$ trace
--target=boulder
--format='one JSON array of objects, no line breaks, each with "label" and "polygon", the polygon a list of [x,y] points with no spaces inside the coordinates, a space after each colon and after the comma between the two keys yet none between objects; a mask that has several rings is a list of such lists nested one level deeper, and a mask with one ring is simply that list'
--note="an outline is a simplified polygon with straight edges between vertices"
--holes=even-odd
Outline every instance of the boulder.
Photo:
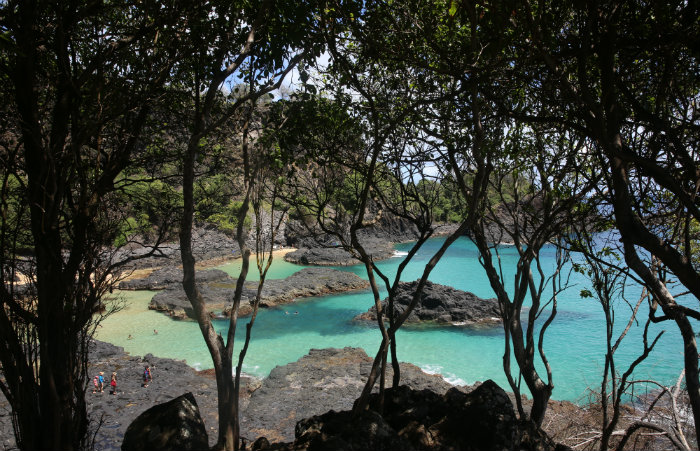
[{"label": "boulder", "polygon": [[488,380],[468,394],[454,388],[441,395],[426,389],[418,390],[403,386],[386,390],[382,415],[376,412],[380,409],[378,394],[370,396],[370,409],[355,417],[348,411],[327,413],[299,421],[295,429],[294,449],[320,450],[324,449],[347,450],[401,449],[406,450],[447,451],[457,450],[468,451],[509,451],[519,448],[518,425],[511,401],[506,393],[492,381]]},{"label": "boulder", "polygon": [[[342,349],[312,349],[308,354],[297,361],[273,369],[268,377],[263,380],[261,387],[252,393],[248,407],[241,416],[241,424],[242,436],[250,438],[264,436],[275,442],[288,442],[294,440],[294,427],[299,420],[322,414],[332,409],[339,410],[350,410],[354,402],[360,395],[369,374],[373,360],[362,349],[346,347]],[[409,363],[401,363],[401,379],[402,383],[415,388],[426,388],[442,394],[453,387],[438,375],[431,375],[424,372],[418,367]],[[390,366],[387,370],[387,380],[390,384],[393,373]]]},{"label": "boulder", "polygon": [[387,424],[383,417],[374,411],[367,410],[354,417],[350,411],[337,412],[331,411],[325,414],[305,419],[297,423],[295,430],[296,437],[293,448],[295,450],[323,451],[327,450],[342,451],[361,451],[368,450],[389,451],[398,450],[411,451],[415,449],[408,441]]},{"label": "boulder", "polygon": [[130,424],[125,433],[121,450],[126,451],[191,450],[208,450],[208,436],[195,399],[191,392],[181,396],[165,403],[156,405],[145,411]]},{"label": "boulder", "polygon": [[[420,301],[407,318],[406,323],[413,324],[430,322],[435,323],[445,323],[459,325],[494,324],[500,321],[499,305],[495,298],[483,299],[470,292],[455,289],[451,287],[433,283],[428,280],[422,291]],[[395,296],[394,307],[394,313],[395,319],[404,312],[410,303],[419,281],[400,283]],[[371,307],[368,312],[359,315],[354,319],[376,321],[376,307]],[[387,306],[387,298],[382,302],[385,310]]]}]

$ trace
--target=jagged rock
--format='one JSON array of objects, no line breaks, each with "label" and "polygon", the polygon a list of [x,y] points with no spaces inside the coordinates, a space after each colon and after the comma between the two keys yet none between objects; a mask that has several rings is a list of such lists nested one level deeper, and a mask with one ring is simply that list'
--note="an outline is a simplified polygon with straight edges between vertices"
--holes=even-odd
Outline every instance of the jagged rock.
[{"label": "jagged rock", "polygon": [[[260,304],[261,308],[268,308],[291,302],[297,298],[316,296],[365,288],[369,283],[353,273],[327,268],[305,268],[284,279],[267,280],[264,285]],[[202,296],[210,311],[220,311],[224,315],[230,314],[231,306],[231,297],[235,289],[236,280],[230,277],[218,278],[214,277],[223,271],[211,270],[215,272],[208,283],[206,278],[197,284]],[[173,317],[183,319],[194,318],[194,313],[190,303],[179,282],[170,286],[154,296],[149,304],[149,308],[164,312]],[[245,282],[239,309],[239,317],[248,315],[253,311],[250,302],[256,297],[258,282]],[[210,271],[201,271],[205,273]]]},{"label": "jagged rock", "polygon": [[[149,304],[149,309],[160,311],[178,319],[194,319],[195,317],[191,304],[184,290],[181,285],[172,285],[153,296]],[[207,307],[211,311],[222,311],[228,307],[231,301],[231,297],[235,288],[235,281],[231,278],[211,284],[203,283],[198,283],[198,288]],[[239,314],[243,316],[251,313],[252,310],[247,302],[242,302]]]},{"label": "jagged rock", "polygon": [[[496,298],[482,299],[472,293],[455,289],[451,287],[433,283],[428,281],[422,290],[421,299],[407,318],[406,323],[417,323],[430,322],[456,324],[461,325],[498,323],[499,319],[499,308]],[[395,297],[394,308],[394,314],[395,318],[404,312],[410,303],[419,281],[400,283]],[[357,316],[356,320],[363,320],[376,321],[376,307],[371,307],[367,312]],[[386,310],[387,299],[381,302]]]},{"label": "jagged rock", "polygon": [[[345,266],[359,264],[358,260],[342,248],[335,237],[321,233],[310,233],[307,228],[297,221],[290,221],[287,227],[288,243],[298,249],[285,255],[285,260],[294,263],[307,265],[330,266]],[[358,240],[375,261],[388,258],[394,255],[393,244],[408,241],[416,240],[419,236],[416,226],[406,219],[400,218],[387,214],[382,214],[374,225],[358,230]]]},{"label": "jagged rock", "polygon": [[354,418],[349,411],[339,412],[332,411],[325,414],[305,419],[297,423],[295,430],[296,438],[293,449],[298,450],[321,451],[325,450],[344,451],[385,450],[389,451],[398,450],[411,451],[415,449],[408,441],[387,424],[383,417],[374,411],[364,411]]},{"label": "jagged rock", "polygon": [[[268,307],[286,303],[298,298],[317,296],[366,288],[369,286],[369,282],[350,272],[337,270],[329,268],[305,268],[284,279],[272,279],[265,282],[261,295],[261,306]],[[245,296],[250,299],[254,298],[257,288],[257,283],[246,284]]]},{"label": "jagged rock", "polygon": [[[359,263],[359,260],[354,257],[341,247],[318,247],[308,248],[304,247],[288,253],[284,257],[286,261],[297,264],[321,266],[351,266]],[[381,243],[377,246],[372,246],[370,254],[374,260],[379,260],[388,258],[393,255],[393,248],[391,243]]]},{"label": "jagged rock", "polygon": [[125,433],[121,450],[126,451],[147,451],[170,450],[208,450],[208,437],[194,396],[189,392],[181,396],[165,403],[156,405],[145,411],[130,424]]},{"label": "jagged rock", "polygon": [[[451,450],[455,449],[468,451],[477,450],[492,451],[513,450],[517,442],[518,434],[515,412],[508,396],[494,381],[488,380],[469,393],[452,388],[442,396],[427,390],[414,390],[405,386],[387,389],[384,402],[384,417],[386,422],[417,449],[428,450]],[[379,395],[371,395],[370,408],[379,409]]]},{"label": "jagged rock", "polygon": [[259,451],[266,450],[270,449],[270,443],[266,437],[260,437],[254,441],[251,446],[251,450],[254,451]]},{"label": "jagged rock", "polygon": [[[362,349],[347,347],[343,349],[312,349],[308,354],[297,361],[273,369],[268,377],[263,380],[261,387],[252,394],[249,406],[241,417],[241,428],[245,437],[253,437],[264,436],[273,441],[288,442],[294,439],[294,426],[298,420],[321,414],[330,410],[350,410],[354,402],[359,396],[371,369],[372,359]],[[439,393],[444,393],[453,387],[439,376],[426,374],[420,368],[408,363],[401,363],[401,380],[403,384],[418,388],[428,388]],[[391,381],[393,372],[388,367],[387,380]]]},{"label": "jagged rock", "polygon": [[417,390],[404,386],[386,389],[382,416],[379,412],[379,397],[376,393],[370,396],[370,410],[364,412],[354,418],[350,411],[332,412],[302,420],[296,424],[293,449],[319,450],[323,449],[352,450],[394,449],[436,451],[460,450],[467,451],[512,451],[519,445],[518,426],[512,404],[506,393],[494,381],[488,380],[468,394],[454,388],[441,395],[429,390]]}]

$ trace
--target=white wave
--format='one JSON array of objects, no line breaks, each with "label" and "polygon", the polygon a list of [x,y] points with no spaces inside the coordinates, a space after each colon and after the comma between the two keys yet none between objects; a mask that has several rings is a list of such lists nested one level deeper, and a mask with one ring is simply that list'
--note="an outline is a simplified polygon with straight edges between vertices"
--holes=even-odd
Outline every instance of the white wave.
[{"label": "white wave", "polygon": [[254,373],[261,369],[259,365],[249,365],[244,363],[243,366],[243,368],[245,371]]},{"label": "white wave", "polygon": [[441,376],[440,377],[444,380],[450,384],[455,386],[460,385],[470,385],[467,381],[451,373],[446,373],[443,371],[444,369],[441,365],[433,364],[420,364],[419,366],[422,370],[428,374]]},{"label": "white wave", "polygon": [[195,363],[191,365],[196,371],[201,371],[202,367],[202,363],[200,362],[195,362]]},{"label": "white wave", "polygon": [[400,251],[396,251],[395,249],[393,256],[394,257],[404,257],[408,255],[408,252]]},{"label": "white wave", "polygon": [[442,376],[442,373],[443,367],[439,365],[435,364],[421,364],[423,365],[419,365],[422,370],[427,373],[433,375],[438,375]]},{"label": "white wave", "polygon": [[461,378],[453,374],[447,373],[442,375],[443,379],[450,384],[456,386],[470,385],[468,382]]}]

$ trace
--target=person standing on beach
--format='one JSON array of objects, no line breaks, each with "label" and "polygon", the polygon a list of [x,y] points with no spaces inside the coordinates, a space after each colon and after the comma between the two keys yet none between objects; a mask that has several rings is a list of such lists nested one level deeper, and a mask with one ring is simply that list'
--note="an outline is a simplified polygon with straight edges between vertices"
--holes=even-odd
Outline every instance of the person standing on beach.
[{"label": "person standing on beach", "polygon": [[104,383],[105,379],[104,378],[104,372],[100,371],[99,373],[98,382],[98,391],[101,393],[103,393]]},{"label": "person standing on beach", "polygon": [[111,393],[112,395],[116,395],[117,393],[117,373],[115,372],[113,372],[111,376],[111,379],[110,384],[112,389]]},{"label": "person standing on beach", "polygon": [[149,382],[152,381],[152,375],[150,369],[151,368],[147,365],[144,369],[143,378],[143,387],[148,387]]}]

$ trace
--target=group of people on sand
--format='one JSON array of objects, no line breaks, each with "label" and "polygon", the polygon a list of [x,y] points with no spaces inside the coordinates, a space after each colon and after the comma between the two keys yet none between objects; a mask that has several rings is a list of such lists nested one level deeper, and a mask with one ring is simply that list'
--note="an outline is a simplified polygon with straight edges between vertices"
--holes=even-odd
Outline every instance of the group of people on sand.
[{"label": "group of people on sand", "polygon": [[[94,386],[93,393],[104,393],[105,378],[104,373],[105,372],[101,371],[96,375],[94,376],[93,381]],[[152,373],[149,365],[144,366],[143,379],[142,387],[147,387],[152,380]],[[115,395],[117,394],[117,373],[112,371],[110,382],[111,389],[110,394]]]},{"label": "group of people on sand", "polygon": [[[106,380],[103,371],[100,371],[98,375],[94,376],[93,381],[94,386],[93,393],[104,393],[104,385]],[[117,394],[117,373],[112,371],[110,383],[111,389],[110,394],[115,395]]]}]

